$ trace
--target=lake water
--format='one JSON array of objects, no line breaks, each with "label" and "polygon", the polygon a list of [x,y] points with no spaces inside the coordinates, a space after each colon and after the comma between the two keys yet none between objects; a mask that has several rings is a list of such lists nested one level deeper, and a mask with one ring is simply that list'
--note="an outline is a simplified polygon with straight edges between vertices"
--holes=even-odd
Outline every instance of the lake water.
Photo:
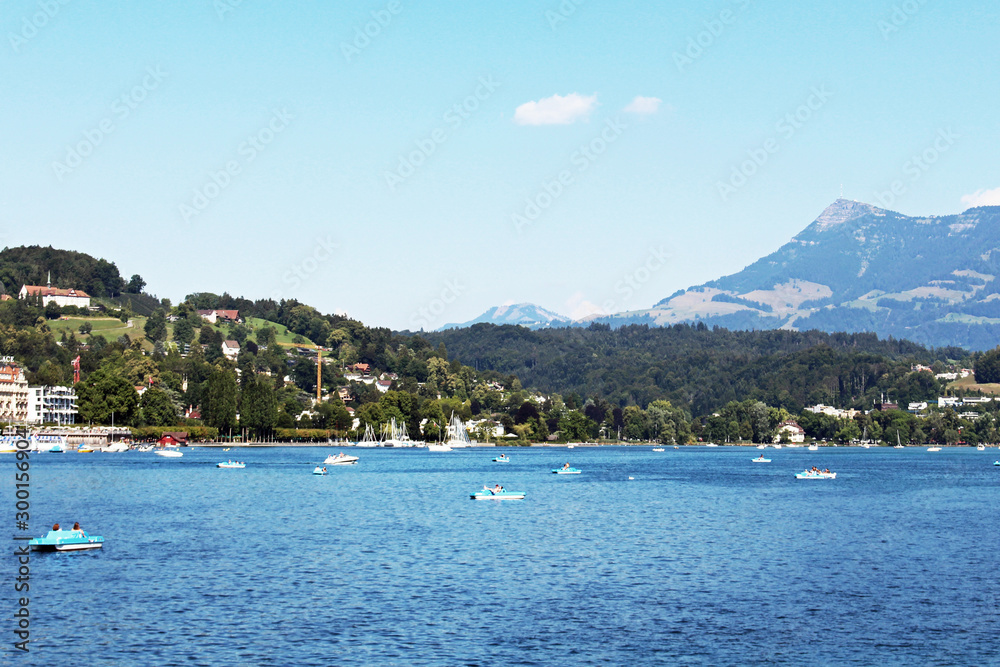
[{"label": "lake water", "polygon": [[[685,448],[658,453],[647,447],[510,449],[511,464],[491,463],[497,451],[348,450],[362,459],[357,466],[330,467],[327,478],[309,473],[333,448],[287,448],[241,450],[185,449],[182,459],[163,459],[150,453],[38,454],[32,457],[31,532],[42,536],[53,522],[82,527],[107,539],[103,551],[31,555],[31,641],[30,656],[13,655],[7,630],[1,660],[10,664],[177,665],[473,665],[829,664],[1000,665],[1000,529],[1000,470],[997,450],[948,449],[941,451],[841,448],[768,450],[772,464],[753,464],[756,448]],[[472,501],[469,493],[495,482],[527,494],[524,501]],[[1,496],[13,525],[13,456],[8,455]],[[796,480],[793,474],[813,465],[838,472],[837,480]],[[6,627],[11,630],[13,559],[5,557]],[[217,469],[214,464],[231,456],[248,463],[244,470]],[[578,477],[549,474],[565,461],[584,470]]]}]

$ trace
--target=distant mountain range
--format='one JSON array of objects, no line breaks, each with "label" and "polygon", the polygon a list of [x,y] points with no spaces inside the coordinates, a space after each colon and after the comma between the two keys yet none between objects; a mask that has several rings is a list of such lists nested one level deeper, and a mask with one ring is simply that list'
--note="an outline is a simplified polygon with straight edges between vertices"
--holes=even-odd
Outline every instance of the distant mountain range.
[{"label": "distant mountain range", "polygon": [[521,325],[531,329],[540,329],[555,326],[567,326],[573,323],[571,319],[530,303],[503,305],[491,308],[477,318],[461,324],[450,323],[441,327],[439,331],[457,328],[463,328],[482,323]]},{"label": "distant mountain range", "polygon": [[[806,228],[778,250],[734,274],[678,292],[646,310],[594,317],[575,322],[526,303],[511,307],[527,314],[521,322],[493,309],[470,323],[486,322],[520,324],[534,328],[557,326],[585,326],[597,321],[615,327],[630,323],[665,326],[680,322],[701,322],[733,329],[774,329],[869,332],[936,346],[954,345],[977,350],[992,349],[1000,340],[1000,207],[977,207],[954,216],[910,217],[852,200],[838,199]],[[548,317],[528,314],[536,311]]]}]

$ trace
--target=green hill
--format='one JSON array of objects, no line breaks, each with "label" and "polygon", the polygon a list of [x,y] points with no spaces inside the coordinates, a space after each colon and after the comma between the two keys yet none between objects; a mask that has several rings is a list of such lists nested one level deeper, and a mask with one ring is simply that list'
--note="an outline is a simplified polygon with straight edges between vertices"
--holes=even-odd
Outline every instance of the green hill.
[{"label": "green hill", "polygon": [[23,246],[12,248],[4,248],[0,253],[0,281],[7,294],[16,294],[24,284],[45,285],[50,274],[53,287],[80,289],[94,297],[114,297],[125,291],[127,286],[116,265],[103,259],[97,259],[84,253],[38,246]]}]

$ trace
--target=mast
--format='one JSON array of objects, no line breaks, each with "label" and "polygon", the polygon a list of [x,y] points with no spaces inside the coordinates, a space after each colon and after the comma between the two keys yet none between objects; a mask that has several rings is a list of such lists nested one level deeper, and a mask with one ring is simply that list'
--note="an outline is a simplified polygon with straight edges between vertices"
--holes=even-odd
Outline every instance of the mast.
[{"label": "mast", "polygon": [[316,396],[317,406],[321,400],[321,380],[322,358],[322,347],[317,345],[317,379]]}]

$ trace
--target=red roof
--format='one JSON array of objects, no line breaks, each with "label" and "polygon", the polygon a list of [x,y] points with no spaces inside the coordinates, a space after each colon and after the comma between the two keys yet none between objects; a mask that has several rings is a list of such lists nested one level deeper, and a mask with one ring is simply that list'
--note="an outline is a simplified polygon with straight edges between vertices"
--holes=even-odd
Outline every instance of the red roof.
[{"label": "red roof", "polygon": [[90,298],[90,295],[80,290],[55,288],[43,286],[24,285],[23,289],[30,295],[35,295],[39,293],[44,297],[49,296],[69,297]]}]

